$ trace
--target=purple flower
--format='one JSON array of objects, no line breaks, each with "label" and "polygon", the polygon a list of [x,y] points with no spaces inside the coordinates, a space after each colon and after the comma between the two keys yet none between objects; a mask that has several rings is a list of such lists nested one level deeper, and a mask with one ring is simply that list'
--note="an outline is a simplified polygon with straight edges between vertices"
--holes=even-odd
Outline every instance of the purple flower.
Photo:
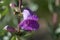
[{"label": "purple flower", "polygon": [[24,9],[22,13],[23,15],[23,20],[19,23],[19,27],[24,30],[31,30],[29,31],[33,30],[37,30],[39,28],[38,19],[37,15],[33,15],[35,14],[29,9]]},{"label": "purple flower", "polygon": [[10,32],[16,32],[15,28],[11,27],[7,25],[7,26],[4,27],[4,30],[6,30]]},{"label": "purple flower", "polygon": [[33,30],[37,30],[39,27],[39,26],[38,22],[34,20],[26,19],[27,20],[21,21],[21,23],[19,25],[20,28],[24,30],[31,30],[29,31]]}]

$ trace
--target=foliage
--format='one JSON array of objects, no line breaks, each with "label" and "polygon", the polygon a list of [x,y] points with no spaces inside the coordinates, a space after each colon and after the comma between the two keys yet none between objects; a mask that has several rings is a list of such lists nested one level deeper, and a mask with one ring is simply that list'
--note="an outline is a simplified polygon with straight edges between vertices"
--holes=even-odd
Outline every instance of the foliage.
[{"label": "foliage", "polygon": [[[17,0],[0,0],[0,37],[2,37],[6,35],[8,31],[6,31],[3,29],[5,26],[8,25],[14,28],[17,28],[18,25],[18,18],[17,17],[18,17],[18,15],[15,15],[13,14],[14,12],[13,11],[15,11],[15,9],[10,7],[10,4],[12,2],[16,4],[16,8],[18,8],[19,4]],[[39,17],[42,17],[47,19],[50,20],[51,16],[49,13],[52,13],[56,11],[57,13],[59,13],[59,7],[56,8],[55,4],[54,4],[54,0],[38,0],[39,1],[35,0],[35,2],[37,2],[39,5],[36,5],[36,7],[34,7],[35,6],[33,2],[31,3],[29,6],[28,3],[27,4],[23,3],[24,7],[28,6],[29,8],[31,8],[31,10],[33,10],[34,11],[34,9],[35,9],[35,12],[37,10],[37,12]],[[16,37],[18,40],[19,38],[21,39],[24,40],[25,38],[28,38],[29,36],[32,36],[34,32],[31,32],[31,31],[30,32],[27,32],[28,31],[22,30],[23,31],[19,30],[19,31],[21,31],[21,33],[16,31],[16,32],[11,33],[13,35],[11,36],[10,40],[16,40]],[[51,30],[51,34],[54,34],[52,35],[54,40],[57,38],[57,35],[60,35],[59,33],[60,33],[59,29],[60,30],[60,27],[55,30],[53,30],[53,28],[51,28],[51,29],[49,28]],[[53,25],[50,25],[51,27],[53,27]],[[58,33],[55,33],[55,31],[58,32]],[[19,19],[21,18],[20,16]],[[38,7],[40,8],[38,9]],[[31,5],[31,4],[33,4]],[[48,17],[47,16],[48,15]],[[21,21],[19,20],[19,21]],[[34,1],[34,0],[33,0]],[[34,5],[34,6],[33,6]],[[33,7],[32,6],[33,6]],[[34,9],[33,9],[34,8]],[[36,8],[36,9],[35,8]],[[38,10],[37,9],[38,9]],[[19,13],[19,12],[18,12]],[[58,24],[58,23],[57,23]]]}]

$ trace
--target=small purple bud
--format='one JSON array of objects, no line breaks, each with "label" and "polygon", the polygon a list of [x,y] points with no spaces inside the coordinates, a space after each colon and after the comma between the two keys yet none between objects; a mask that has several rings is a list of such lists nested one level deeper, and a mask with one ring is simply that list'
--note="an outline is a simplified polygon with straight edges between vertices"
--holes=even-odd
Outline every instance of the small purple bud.
[{"label": "small purple bud", "polygon": [[4,30],[6,30],[10,32],[16,32],[15,28],[11,27],[7,25],[7,26],[4,27]]},{"label": "small purple bud", "polygon": [[14,3],[10,3],[10,6],[11,8],[15,8],[16,6]]}]

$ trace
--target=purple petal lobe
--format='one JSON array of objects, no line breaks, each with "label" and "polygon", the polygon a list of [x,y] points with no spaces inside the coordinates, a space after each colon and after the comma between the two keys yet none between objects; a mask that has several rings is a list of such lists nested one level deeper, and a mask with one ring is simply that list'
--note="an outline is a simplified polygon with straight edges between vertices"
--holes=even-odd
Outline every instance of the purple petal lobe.
[{"label": "purple petal lobe", "polygon": [[18,25],[21,26],[22,29],[27,30],[37,30],[39,27],[39,25],[37,21],[28,19],[27,20],[21,21],[22,22]]},{"label": "purple petal lobe", "polygon": [[31,15],[26,18],[28,19],[38,21],[38,19],[37,15]]}]

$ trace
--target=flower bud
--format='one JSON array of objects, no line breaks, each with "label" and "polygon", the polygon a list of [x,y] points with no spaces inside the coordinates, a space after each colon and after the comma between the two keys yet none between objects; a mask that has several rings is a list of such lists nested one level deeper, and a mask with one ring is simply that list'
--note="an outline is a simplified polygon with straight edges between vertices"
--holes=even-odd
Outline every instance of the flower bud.
[{"label": "flower bud", "polygon": [[15,28],[11,27],[7,25],[7,26],[4,27],[4,30],[6,30],[10,32],[16,32]]},{"label": "flower bud", "polygon": [[10,3],[10,6],[11,8],[15,8],[16,6],[14,3]]}]

